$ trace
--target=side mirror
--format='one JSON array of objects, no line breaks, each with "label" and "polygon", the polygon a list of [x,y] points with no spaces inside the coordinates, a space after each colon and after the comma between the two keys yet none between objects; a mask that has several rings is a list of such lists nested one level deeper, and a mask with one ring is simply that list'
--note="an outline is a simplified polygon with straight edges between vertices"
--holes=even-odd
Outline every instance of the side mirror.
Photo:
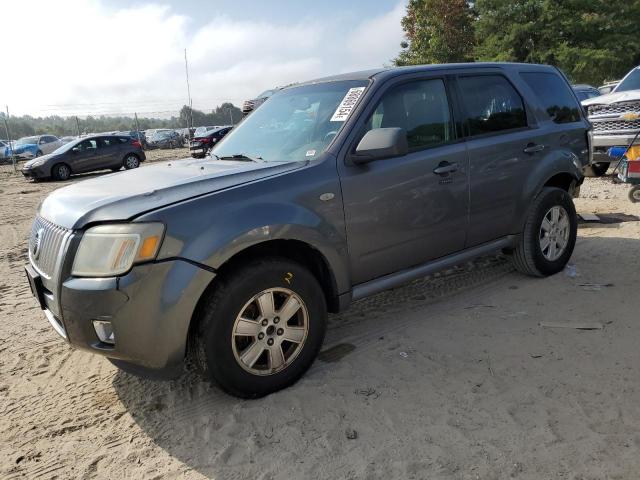
[{"label": "side mirror", "polygon": [[356,148],[355,153],[350,156],[351,161],[356,164],[364,164],[373,161],[388,158],[402,156],[408,154],[408,145],[405,128],[379,128],[368,131],[361,140]]}]

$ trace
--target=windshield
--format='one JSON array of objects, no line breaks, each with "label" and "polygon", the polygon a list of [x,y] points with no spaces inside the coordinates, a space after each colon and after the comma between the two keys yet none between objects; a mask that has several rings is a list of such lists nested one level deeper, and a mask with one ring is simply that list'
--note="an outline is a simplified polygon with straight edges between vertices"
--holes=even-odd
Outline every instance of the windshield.
[{"label": "windshield", "polygon": [[[231,157],[235,155],[244,155],[253,159],[260,159],[267,162],[293,162],[313,159],[325,150],[343,125],[348,115],[367,85],[368,81],[339,81],[299,86],[276,92],[267,102],[236,126],[211,152],[219,157]],[[338,115],[338,106],[342,107]]]},{"label": "windshield", "polygon": [[39,143],[38,142],[38,137],[34,136],[32,137],[25,137],[21,138],[15,142],[16,145],[35,144]]},{"label": "windshield", "polygon": [[202,126],[195,129],[194,136],[198,136],[203,135],[208,131],[216,127],[208,126]]},{"label": "windshield", "polygon": [[620,92],[634,90],[640,90],[640,68],[636,68],[629,73],[618,85],[614,90],[614,92]]},{"label": "windshield", "polygon": [[71,149],[86,138],[82,138],[72,137],[72,140],[53,151],[52,154],[60,154],[65,152]]}]

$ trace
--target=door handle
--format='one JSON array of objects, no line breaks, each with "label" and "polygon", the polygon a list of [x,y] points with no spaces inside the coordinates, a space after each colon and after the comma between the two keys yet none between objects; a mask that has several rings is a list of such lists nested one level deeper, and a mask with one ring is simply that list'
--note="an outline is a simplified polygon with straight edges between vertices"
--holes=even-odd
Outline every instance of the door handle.
[{"label": "door handle", "polygon": [[524,153],[536,153],[541,151],[545,149],[545,145],[541,144],[538,144],[530,143],[523,149]]},{"label": "door handle", "polygon": [[458,165],[456,162],[452,163],[446,161],[442,161],[433,171],[433,173],[439,175],[446,175],[450,173],[456,172],[458,169]]}]

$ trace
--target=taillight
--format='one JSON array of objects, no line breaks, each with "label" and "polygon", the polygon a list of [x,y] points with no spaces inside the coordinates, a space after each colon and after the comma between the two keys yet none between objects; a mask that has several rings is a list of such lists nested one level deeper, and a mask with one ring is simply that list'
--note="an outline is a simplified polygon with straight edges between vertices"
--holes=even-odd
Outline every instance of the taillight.
[{"label": "taillight", "polygon": [[208,137],[203,137],[205,138],[195,139],[201,142],[202,143],[208,143],[212,140]]},{"label": "taillight", "polygon": [[131,145],[135,147],[142,148],[142,147],[141,143],[137,140],[133,139],[135,140],[132,140]]}]

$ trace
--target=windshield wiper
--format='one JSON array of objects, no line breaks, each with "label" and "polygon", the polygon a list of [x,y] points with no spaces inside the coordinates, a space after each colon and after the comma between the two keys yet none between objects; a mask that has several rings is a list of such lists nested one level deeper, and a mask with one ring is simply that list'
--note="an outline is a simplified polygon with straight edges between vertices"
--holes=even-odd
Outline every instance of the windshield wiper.
[{"label": "windshield wiper", "polygon": [[235,155],[225,156],[220,156],[220,157],[216,155],[217,160],[222,160],[245,161],[260,162],[264,161],[262,157],[250,157],[244,154],[233,154]]}]

